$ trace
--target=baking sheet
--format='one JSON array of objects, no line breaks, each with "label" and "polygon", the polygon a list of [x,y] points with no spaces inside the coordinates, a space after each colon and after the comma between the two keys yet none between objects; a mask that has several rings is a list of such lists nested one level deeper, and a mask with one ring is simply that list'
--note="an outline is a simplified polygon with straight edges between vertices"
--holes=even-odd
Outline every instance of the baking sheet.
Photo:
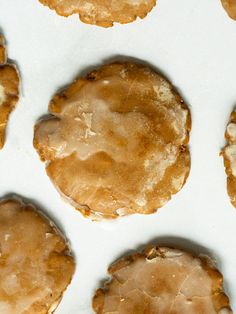
[{"label": "baking sheet", "polygon": [[[9,57],[17,62],[22,78],[22,96],[17,108],[11,117],[6,146],[0,153],[0,195],[4,196],[10,193],[21,195],[39,205],[62,229],[70,241],[77,261],[77,271],[56,312],[58,314],[92,314],[91,299],[100,282],[107,276],[106,271],[109,264],[125,253],[151,242],[180,246],[198,252],[207,253],[216,258],[220,269],[224,274],[226,290],[231,298],[232,306],[236,312],[236,210],[231,206],[226,193],[226,178],[221,157],[219,153],[224,144],[224,132],[230,113],[236,102],[236,22],[228,18],[221,6],[220,0],[159,0],[157,5],[146,18],[128,25],[118,25],[108,29],[82,24],[75,15],[67,19],[59,16],[35,0],[0,0],[0,30],[7,38]],[[69,205],[63,202],[44,171],[44,164],[40,161],[32,145],[33,127],[37,119],[46,113],[49,100],[58,89],[71,82],[74,78],[107,61],[118,60],[123,58],[133,58],[147,62],[160,71],[174,84],[190,107],[193,121],[190,143],[192,160],[192,164],[190,176],[184,188],[165,206],[155,214],[148,216],[133,216],[115,221],[98,223],[85,219]]]}]

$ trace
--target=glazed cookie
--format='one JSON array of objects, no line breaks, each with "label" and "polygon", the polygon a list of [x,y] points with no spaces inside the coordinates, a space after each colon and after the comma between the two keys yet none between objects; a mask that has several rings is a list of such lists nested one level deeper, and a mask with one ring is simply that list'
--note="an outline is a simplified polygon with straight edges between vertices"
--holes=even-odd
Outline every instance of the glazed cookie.
[{"label": "glazed cookie", "polygon": [[82,78],[77,80],[63,92],[55,96],[49,106],[50,117],[39,122],[35,127],[34,145],[43,161],[47,162],[47,173],[58,190],[74,207],[78,209],[86,216],[90,216],[95,219],[106,218],[114,218],[135,213],[148,214],[155,212],[157,208],[161,207],[176,193],[182,188],[188,176],[190,168],[190,155],[187,147],[191,125],[190,113],[182,99],[167,80],[146,66],[132,63],[115,63],[104,66]]},{"label": "glazed cookie", "polygon": [[231,18],[236,20],[236,0],[221,0],[223,6],[227,13]]},{"label": "glazed cookie", "polygon": [[227,141],[227,144],[223,150],[222,153],[224,159],[224,163],[227,176],[227,189],[230,200],[234,207],[236,207],[236,111],[233,111],[231,114],[229,123],[226,130],[225,137]]},{"label": "glazed cookie", "polygon": [[0,313],[11,314],[52,314],[59,304],[63,294],[70,282],[74,271],[74,262],[67,242],[52,222],[37,211],[35,207],[18,200],[2,200],[0,203]]},{"label": "glazed cookie", "polygon": [[80,19],[85,23],[98,25],[104,27],[111,27],[115,21],[122,24],[129,23],[133,21],[138,17],[143,18],[149,13],[156,4],[156,0],[111,0],[113,1],[107,0],[38,0],[43,4],[56,11],[59,15],[66,16],[66,17],[73,14],[79,14]]},{"label": "glazed cookie", "polygon": [[198,314],[202,313],[213,314],[232,314],[228,298],[223,291],[223,278],[210,259],[206,257],[196,257],[190,254],[180,250],[163,247],[152,247],[141,253],[137,253],[131,256],[124,258],[117,262],[108,269],[112,279],[106,283],[103,289],[98,289],[93,299],[93,308],[96,314],[107,314],[111,313],[118,314],[155,314]]},{"label": "glazed cookie", "polygon": [[6,50],[4,44],[4,38],[0,34],[0,149],[2,149],[4,145],[5,141],[5,137],[8,118],[9,119],[10,112],[14,109],[19,98],[19,76],[15,66],[7,63],[7,59]]}]

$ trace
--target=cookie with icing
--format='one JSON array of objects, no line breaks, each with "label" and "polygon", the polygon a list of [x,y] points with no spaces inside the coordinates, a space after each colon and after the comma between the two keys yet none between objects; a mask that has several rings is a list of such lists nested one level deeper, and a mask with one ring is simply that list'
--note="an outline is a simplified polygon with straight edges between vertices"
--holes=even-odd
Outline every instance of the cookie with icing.
[{"label": "cookie with icing", "polygon": [[233,206],[236,207],[236,111],[234,110],[231,114],[229,123],[228,124],[226,129],[225,136],[227,143],[221,153],[224,159],[225,170],[227,175],[227,189],[230,200]]},{"label": "cookie with icing", "polygon": [[230,17],[235,20],[236,20],[236,0],[221,0],[221,2],[225,10],[229,16]]},{"label": "cookie with icing", "polygon": [[25,203],[18,199],[0,200],[0,313],[15,314],[26,314],[30,313],[39,314],[52,314],[59,304],[64,292],[71,281],[75,266],[73,258],[68,244],[64,237],[53,223],[39,212],[33,205]]},{"label": "cookie with icing", "polygon": [[173,194],[177,193],[183,186],[188,176],[190,169],[190,155],[188,147],[189,133],[191,126],[190,112],[182,99],[170,83],[161,75],[146,66],[133,63],[114,63],[103,66],[89,74],[84,78],[79,78],[66,89],[54,97],[49,106],[49,117],[40,121],[35,127],[34,144],[42,160],[46,162],[46,169],[48,175],[61,195],[85,215],[96,219],[117,217],[136,213],[149,214],[154,212],[168,202]]},{"label": "cookie with icing", "polygon": [[133,22],[137,17],[144,18],[152,9],[156,4],[156,0],[91,0],[38,0],[43,4],[51,9],[56,11],[60,15],[65,16],[69,16],[73,14],[78,14],[82,22],[90,24],[93,24],[104,27],[112,27],[114,22],[121,23],[123,24]]},{"label": "cookie with icing", "polygon": [[181,250],[164,247],[151,247],[140,253],[136,253],[120,260],[111,266],[109,270],[110,279],[103,288],[98,289],[93,299],[93,309],[96,314],[107,314],[111,313],[118,314],[167,314],[198,314],[202,313],[213,314],[232,314],[228,298],[223,290],[223,279],[221,275],[210,258],[194,256],[187,252]]},{"label": "cookie with icing", "polygon": [[0,35],[0,149],[2,149],[5,143],[7,123],[11,112],[13,111],[19,99],[19,75],[15,65],[7,63],[7,57],[5,45],[3,36]]}]

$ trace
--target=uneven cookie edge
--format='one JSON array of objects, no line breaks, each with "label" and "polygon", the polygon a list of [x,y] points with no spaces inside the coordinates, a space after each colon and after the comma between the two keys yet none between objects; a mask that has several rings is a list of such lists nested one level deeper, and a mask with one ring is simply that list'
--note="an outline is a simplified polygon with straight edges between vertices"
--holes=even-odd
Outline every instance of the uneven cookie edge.
[{"label": "uneven cookie edge", "polygon": [[65,289],[61,293],[57,299],[50,306],[45,314],[53,314],[57,309],[60,304],[62,299],[63,299],[64,294],[71,283],[75,272],[76,264],[75,257],[72,250],[71,245],[69,241],[65,235],[51,218],[45,213],[36,205],[32,202],[28,201],[21,197],[13,194],[14,195],[4,197],[4,196],[0,198],[0,206],[6,204],[14,203],[23,209],[27,207],[28,207],[34,212],[40,216],[52,229],[55,233],[55,234],[60,236],[63,240],[65,244],[65,249],[63,252],[64,255],[69,257],[70,259],[71,257],[71,263],[73,267],[73,272],[70,277],[67,285]]},{"label": "uneven cookie edge", "polygon": [[7,112],[7,115],[6,120],[4,120],[3,128],[2,128],[0,136],[0,150],[3,149],[7,139],[7,133],[8,125],[11,113],[14,111],[19,101],[20,95],[20,82],[21,80],[19,70],[16,64],[11,62],[9,62],[7,54],[6,43],[5,37],[1,34],[0,35],[0,68],[9,67],[13,70],[15,75],[16,75],[17,93],[18,94],[14,95],[14,98],[7,107],[5,103],[8,101],[5,101],[0,105],[5,107]]},{"label": "uneven cookie edge", "polygon": [[154,4],[150,7],[150,9],[145,11],[144,13],[137,15],[135,14],[131,15],[129,20],[121,20],[123,19],[117,20],[110,19],[106,20],[98,20],[100,19],[93,21],[88,19],[85,14],[81,14],[79,9],[75,9],[70,13],[66,13],[62,11],[58,8],[53,5],[45,3],[45,0],[39,0],[40,3],[44,6],[55,12],[60,16],[66,17],[67,18],[71,16],[71,15],[78,14],[80,21],[88,25],[92,25],[105,28],[113,27],[115,23],[122,24],[128,24],[136,21],[138,18],[143,19],[151,12],[156,5],[156,4],[158,0],[154,0]]},{"label": "uneven cookie edge", "polygon": [[[189,142],[192,123],[190,108],[185,102],[173,84],[162,74],[151,66],[140,62],[123,61],[125,62],[116,61],[111,63],[106,63],[99,66],[85,75],[77,78],[65,88],[56,93],[51,100],[48,107],[48,115],[44,116],[43,118],[39,119],[34,128],[34,134],[33,145],[40,157],[41,161],[45,162],[46,170],[47,174],[53,185],[59,193],[63,200],[64,200],[81,213],[84,217],[89,218],[95,221],[114,219],[121,217],[117,212],[112,215],[105,215],[92,209],[87,205],[78,203],[69,196],[65,195],[53,181],[51,178],[48,170],[50,165],[53,160],[47,160],[47,158],[40,149],[39,144],[36,138],[37,131],[41,123],[49,119],[60,119],[59,115],[62,110],[64,101],[73,95],[74,91],[78,92],[88,81],[96,81],[102,79],[105,72],[112,66],[121,66],[128,69],[131,68],[146,70],[164,79],[164,80],[169,86],[171,92],[182,109],[187,111],[186,126],[185,124],[186,135],[182,145],[177,146],[179,150],[178,157],[179,157],[181,153],[185,153],[188,158],[188,163],[186,166],[187,170],[184,176],[182,184],[177,191],[170,193],[167,202],[171,200],[173,196],[181,190],[185,184],[189,176],[191,168],[191,156],[189,148]],[[157,212],[159,208],[164,206],[160,206],[142,214],[148,215]],[[135,210],[128,215],[139,213],[137,210]]]},{"label": "uneven cookie edge", "polygon": [[116,261],[108,267],[108,272],[109,278],[104,282],[103,287],[99,288],[96,290],[92,300],[92,306],[94,313],[99,314],[103,314],[104,300],[106,293],[109,289],[109,285],[112,281],[114,273],[119,270],[130,265],[140,259],[145,259],[150,261],[154,259],[159,256],[164,257],[162,258],[168,257],[164,254],[167,252],[175,252],[182,253],[189,256],[189,257],[199,259],[203,267],[211,278],[214,276],[216,279],[216,284],[213,290],[218,295],[212,295],[214,307],[217,313],[221,313],[216,308],[219,304],[224,303],[220,309],[220,310],[227,310],[229,314],[233,314],[232,310],[230,306],[230,302],[229,298],[225,293],[223,285],[223,276],[221,272],[216,268],[216,262],[207,255],[201,255],[203,254],[196,255],[191,252],[173,246],[173,247],[160,246],[150,245],[140,252],[136,252],[130,255],[123,257]]},{"label": "uneven cookie edge", "polygon": [[224,135],[226,143],[223,149],[221,150],[220,155],[221,156],[223,157],[223,161],[226,175],[227,179],[227,193],[230,201],[234,208],[235,207],[236,209],[236,193],[233,192],[231,188],[232,185],[235,185],[236,188],[236,178],[233,174],[231,168],[231,163],[229,159],[226,154],[226,149],[232,145],[230,137],[227,130],[228,126],[232,123],[236,125],[236,109],[234,109],[231,113],[228,121],[226,127],[225,133]]}]

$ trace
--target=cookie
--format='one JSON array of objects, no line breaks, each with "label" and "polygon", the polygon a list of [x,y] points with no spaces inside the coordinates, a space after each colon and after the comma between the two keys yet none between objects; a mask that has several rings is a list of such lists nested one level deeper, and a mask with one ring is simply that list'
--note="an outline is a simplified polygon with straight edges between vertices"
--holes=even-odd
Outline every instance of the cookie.
[{"label": "cookie", "polygon": [[18,101],[19,97],[19,76],[16,68],[14,65],[7,63],[7,57],[6,50],[4,44],[4,38],[0,34],[0,149],[2,149],[5,143],[6,131],[7,124],[10,114],[15,107]]},{"label": "cookie", "polygon": [[152,9],[156,4],[156,0],[112,0],[114,1],[106,0],[43,0],[39,0],[42,4],[57,12],[57,14],[64,16],[69,16],[73,14],[78,14],[82,22],[90,24],[93,24],[104,27],[109,27],[113,26],[114,21],[123,24],[133,22],[137,17],[144,18]]},{"label": "cookie", "polygon": [[223,6],[227,13],[231,18],[236,20],[236,0],[221,0],[221,2]]},{"label": "cookie", "polygon": [[40,213],[37,210],[33,205],[26,204],[17,199],[0,200],[0,313],[11,314],[52,314],[60,302],[64,291],[70,283],[74,270],[74,261],[71,255],[68,244],[62,235],[51,221]]},{"label": "cookie", "polygon": [[164,247],[152,247],[141,253],[137,253],[124,258],[117,262],[109,268],[109,273],[112,279],[107,282],[103,288],[97,291],[93,299],[93,308],[95,313],[100,314],[144,314],[198,314],[202,313],[213,314],[232,314],[228,298],[223,290],[223,278],[210,259],[206,257],[197,257],[180,250]]},{"label": "cookie", "polygon": [[225,136],[227,143],[225,147],[222,152],[222,153],[224,160],[225,169],[227,176],[227,189],[230,200],[233,206],[236,207],[236,111],[232,111],[230,118],[230,121],[227,127],[225,134]]},{"label": "cookie", "polygon": [[90,216],[94,219],[109,218],[114,218],[135,213],[148,214],[155,212],[157,208],[161,207],[176,193],[182,188],[188,176],[190,168],[190,154],[187,146],[189,139],[189,133],[191,126],[190,112],[182,99],[167,80],[146,66],[133,63],[113,63],[102,67],[84,77],[77,80],[65,90],[54,97],[49,106],[49,111],[52,116],[42,120],[35,127],[34,145],[42,160],[47,162],[46,167],[47,173],[62,196],[86,216]]}]

